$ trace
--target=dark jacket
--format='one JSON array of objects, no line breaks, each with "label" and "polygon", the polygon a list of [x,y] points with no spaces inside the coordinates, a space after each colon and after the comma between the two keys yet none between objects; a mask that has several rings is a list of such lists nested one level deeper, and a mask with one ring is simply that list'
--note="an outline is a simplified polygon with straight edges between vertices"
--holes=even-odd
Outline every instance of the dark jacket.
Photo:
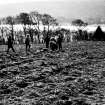
[{"label": "dark jacket", "polygon": [[30,38],[26,38],[25,43],[26,45],[30,45]]},{"label": "dark jacket", "polygon": [[8,47],[12,47],[13,43],[12,37],[10,36],[9,35],[8,42]]}]

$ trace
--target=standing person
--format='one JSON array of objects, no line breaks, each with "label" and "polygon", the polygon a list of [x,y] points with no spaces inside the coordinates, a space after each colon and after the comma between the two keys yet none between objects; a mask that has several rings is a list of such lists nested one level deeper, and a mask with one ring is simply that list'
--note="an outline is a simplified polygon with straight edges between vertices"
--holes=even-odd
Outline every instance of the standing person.
[{"label": "standing person", "polygon": [[13,51],[14,53],[15,51],[13,47],[13,37],[12,39],[11,35],[9,35],[7,44],[8,46],[7,52],[8,54],[10,47]]},{"label": "standing person", "polygon": [[45,37],[44,41],[46,45],[46,48],[50,48],[49,47],[50,38],[48,34],[45,36]]},{"label": "standing person", "polygon": [[30,52],[30,36],[28,34],[25,40],[26,48],[26,54],[29,49]]},{"label": "standing person", "polygon": [[62,48],[63,36],[60,34],[58,34],[57,45],[58,43],[58,49],[61,50],[62,50]]}]

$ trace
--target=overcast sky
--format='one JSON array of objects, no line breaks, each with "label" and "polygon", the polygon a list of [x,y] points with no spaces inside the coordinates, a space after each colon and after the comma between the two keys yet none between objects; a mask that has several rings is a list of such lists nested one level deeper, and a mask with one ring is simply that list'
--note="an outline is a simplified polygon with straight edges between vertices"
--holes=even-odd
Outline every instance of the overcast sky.
[{"label": "overcast sky", "polygon": [[[77,0],[0,0],[0,4],[8,4],[8,3],[22,3],[22,2],[31,2],[31,1],[35,1],[36,3],[37,1],[77,1]],[[84,0],[79,0],[79,1],[84,1]],[[85,1],[86,1],[86,0]]]},{"label": "overcast sky", "polygon": [[83,18],[100,17],[105,17],[105,0],[0,0],[0,17],[2,17],[10,15],[15,15],[20,13],[21,12],[26,12],[37,11],[41,13],[48,13],[54,16],[54,17],[58,17],[73,18],[78,18],[76,17],[81,18],[79,17]]}]

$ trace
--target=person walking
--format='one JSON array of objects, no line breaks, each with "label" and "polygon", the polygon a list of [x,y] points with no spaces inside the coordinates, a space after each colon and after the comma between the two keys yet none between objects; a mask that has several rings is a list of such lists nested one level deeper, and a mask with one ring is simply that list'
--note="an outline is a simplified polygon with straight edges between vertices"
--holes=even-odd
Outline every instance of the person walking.
[{"label": "person walking", "polygon": [[49,47],[50,38],[48,34],[47,34],[44,41],[46,45],[46,48],[50,48]]},{"label": "person walking", "polygon": [[58,49],[61,50],[62,50],[62,48],[63,36],[60,34],[58,34],[57,45],[58,43]]},{"label": "person walking", "polygon": [[7,54],[9,52],[10,48],[11,48],[14,53],[15,51],[13,47],[13,37],[12,39],[11,35],[9,35],[7,45],[8,45]]},{"label": "person walking", "polygon": [[28,50],[29,52],[30,50],[30,45],[31,47],[30,42],[30,36],[28,34],[25,40],[26,50],[26,54]]}]

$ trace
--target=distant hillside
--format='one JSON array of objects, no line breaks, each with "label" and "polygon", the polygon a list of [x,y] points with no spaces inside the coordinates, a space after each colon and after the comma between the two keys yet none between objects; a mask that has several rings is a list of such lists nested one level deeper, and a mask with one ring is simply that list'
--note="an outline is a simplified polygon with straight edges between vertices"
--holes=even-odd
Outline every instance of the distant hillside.
[{"label": "distant hillside", "polygon": [[71,24],[74,19],[72,18],[59,17],[57,17],[57,21],[61,24]]},{"label": "distant hillside", "polygon": [[[88,23],[89,24],[105,24],[105,18],[103,17],[96,17],[92,18],[87,18],[83,19],[81,18],[83,21]],[[68,18],[62,17],[57,17],[58,22],[61,24],[71,24],[73,20],[78,19],[80,18],[74,18],[76,19],[72,18]]]},{"label": "distant hillside", "polygon": [[98,17],[94,18],[88,18],[84,20],[87,21],[89,25],[90,24],[105,24],[105,18],[103,17]]}]

